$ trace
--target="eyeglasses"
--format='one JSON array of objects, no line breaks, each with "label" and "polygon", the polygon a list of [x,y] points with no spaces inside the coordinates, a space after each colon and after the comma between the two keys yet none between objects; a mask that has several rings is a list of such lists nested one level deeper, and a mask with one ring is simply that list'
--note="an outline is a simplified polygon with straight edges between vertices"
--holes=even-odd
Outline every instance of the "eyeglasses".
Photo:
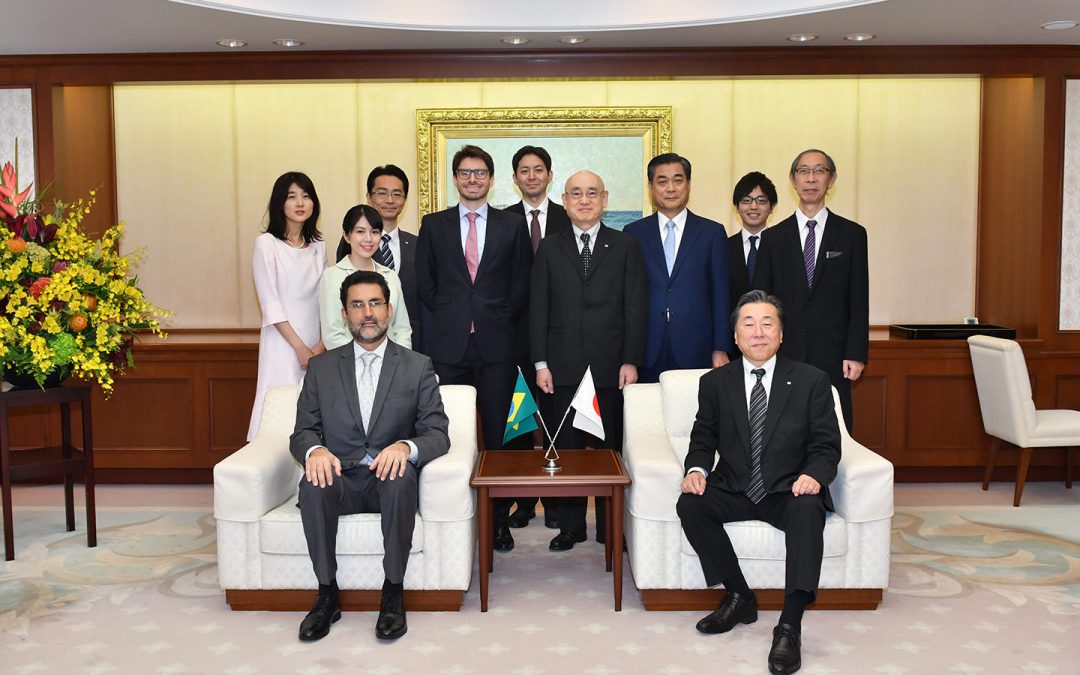
[{"label": "eyeglasses", "polygon": [[374,311],[377,311],[388,304],[384,300],[373,299],[368,301],[357,300],[348,302],[348,308],[359,311],[363,309],[365,306]]},{"label": "eyeglasses", "polygon": [[479,179],[485,179],[492,173],[487,169],[457,169],[454,174],[461,179],[466,180],[473,176]]},{"label": "eyeglasses", "polygon": [[811,174],[818,177],[821,177],[832,172],[827,167],[820,165],[812,167],[800,166],[796,168],[795,173],[801,177],[807,177]]},{"label": "eyeglasses", "polygon": [[739,203],[742,206],[749,206],[756,203],[757,205],[764,206],[770,203],[769,198],[763,194],[755,197],[749,196],[742,198]]},{"label": "eyeglasses", "polygon": [[382,188],[373,191],[372,194],[380,199],[394,198],[395,200],[400,199],[404,199],[406,195],[403,190],[389,190]]},{"label": "eyeglasses", "polygon": [[575,201],[579,201],[587,197],[589,200],[595,200],[599,198],[601,194],[601,191],[594,189],[590,189],[586,191],[576,190],[567,193],[567,197]]}]

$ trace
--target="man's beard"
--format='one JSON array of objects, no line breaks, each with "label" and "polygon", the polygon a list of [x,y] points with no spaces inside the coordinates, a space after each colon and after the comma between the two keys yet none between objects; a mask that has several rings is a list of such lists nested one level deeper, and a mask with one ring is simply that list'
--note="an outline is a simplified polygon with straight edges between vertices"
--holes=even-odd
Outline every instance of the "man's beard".
[{"label": "man's beard", "polygon": [[355,341],[361,344],[373,344],[379,342],[387,333],[389,323],[381,324],[377,320],[374,325],[377,329],[374,335],[364,336],[363,331],[371,327],[362,323],[355,326],[350,326],[350,331]]}]

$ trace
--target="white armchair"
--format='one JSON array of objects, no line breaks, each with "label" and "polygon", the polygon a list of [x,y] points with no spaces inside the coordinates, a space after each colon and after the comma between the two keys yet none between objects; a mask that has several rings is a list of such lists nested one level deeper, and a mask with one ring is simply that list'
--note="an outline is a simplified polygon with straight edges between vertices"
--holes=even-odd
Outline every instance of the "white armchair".
[{"label": "white armchair", "polygon": [[[625,503],[625,533],[632,575],[646,609],[713,609],[717,603],[720,591],[707,590],[699,559],[683,533],[676,509],[690,435],[697,410],[698,381],[707,370],[665,371],[657,384],[635,384],[624,390],[625,411],[624,462],[632,481]],[[824,556],[816,606],[823,608],[876,608],[889,579],[891,519],[893,512],[893,464],[853,440],[841,423],[842,453],[838,474],[830,489],[836,511],[827,515],[824,537]],[[767,606],[781,605],[785,576],[785,540],[782,532],[759,520],[725,524],[748,583],[758,592],[759,602]],[[834,390],[838,419],[842,419],[838,399]]]},{"label": "white armchair", "polygon": [[[316,586],[296,499],[302,470],[289,451],[289,437],[293,430],[299,385],[274,388],[266,396],[260,428],[255,439],[214,467],[214,512],[217,524],[218,581],[233,609],[309,610]],[[459,610],[470,583],[476,544],[475,495],[468,483],[477,457],[475,390],[469,386],[447,385],[439,387],[449,422],[450,452],[422,467],[419,483],[419,507],[405,580],[406,606],[413,610]],[[377,609],[384,575],[382,567],[383,548],[379,514],[358,514],[341,517],[337,541],[338,579],[344,609]]]},{"label": "white armchair", "polygon": [[1019,507],[1033,449],[1037,447],[1064,447],[1066,458],[1066,488],[1072,488],[1073,453],[1080,444],[1080,411],[1062,409],[1056,410],[1035,410],[1030,381],[1023,352],[1016,341],[987,336],[976,335],[968,338],[970,352],[985,433],[991,437],[982,490],[988,489],[997,455],[1002,440],[1020,447],[1020,458],[1016,476],[1013,505]]}]

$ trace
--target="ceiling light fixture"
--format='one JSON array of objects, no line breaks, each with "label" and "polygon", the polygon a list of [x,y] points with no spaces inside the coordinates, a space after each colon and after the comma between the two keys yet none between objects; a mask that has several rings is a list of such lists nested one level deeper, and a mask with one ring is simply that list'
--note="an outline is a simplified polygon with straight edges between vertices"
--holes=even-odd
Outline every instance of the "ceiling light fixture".
[{"label": "ceiling light fixture", "polygon": [[237,39],[221,39],[216,42],[217,45],[224,48],[240,48],[246,46],[247,44],[245,41]]},{"label": "ceiling light fixture", "polygon": [[521,36],[509,36],[501,39],[501,42],[508,45],[521,45],[529,43],[531,40],[525,37]]},{"label": "ceiling light fixture", "polygon": [[582,36],[573,35],[564,36],[559,38],[559,42],[565,44],[571,45],[582,44],[588,42],[589,38]]},{"label": "ceiling light fixture", "polygon": [[786,40],[794,42],[808,42],[814,40],[818,38],[818,36],[813,34],[794,34],[786,36]]},{"label": "ceiling light fixture", "polygon": [[1047,30],[1065,30],[1074,28],[1080,25],[1077,21],[1069,20],[1058,20],[1045,23],[1041,25],[1041,28]]},{"label": "ceiling light fixture", "polygon": [[875,34],[865,33],[853,33],[845,36],[844,39],[848,41],[855,42],[863,42],[871,40],[877,36]]},{"label": "ceiling light fixture", "polygon": [[276,39],[272,41],[274,45],[287,48],[299,47],[304,45],[306,43],[299,40],[293,39]]}]

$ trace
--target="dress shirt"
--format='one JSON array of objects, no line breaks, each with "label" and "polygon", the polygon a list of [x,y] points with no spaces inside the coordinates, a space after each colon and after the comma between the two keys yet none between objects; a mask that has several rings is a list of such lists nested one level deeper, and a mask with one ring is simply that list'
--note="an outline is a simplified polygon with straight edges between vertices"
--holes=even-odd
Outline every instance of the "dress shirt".
[{"label": "dress shirt", "polygon": [[827,208],[823,207],[815,216],[811,218],[806,216],[801,210],[797,209],[795,213],[798,225],[800,240],[800,250],[804,250],[806,240],[809,230],[805,224],[810,220],[816,220],[815,230],[815,247],[814,258],[817,262],[823,239],[823,235],[826,223],[828,212]]},{"label": "dress shirt", "polygon": [[526,201],[522,199],[522,206],[524,210],[524,214],[526,229],[526,233],[531,237],[531,228],[532,216],[531,212],[534,210],[539,210],[538,219],[541,239],[546,236],[546,226],[550,202],[550,198],[546,197],[539,206],[532,206]]},{"label": "dress shirt", "polygon": [[683,234],[688,212],[685,208],[673,218],[668,218],[661,213],[657,212],[659,230],[661,243],[665,242],[667,235],[667,224],[669,220],[675,222],[675,234],[674,259],[677,260],[679,247],[683,239]]},{"label": "dress shirt", "polygon": [[[377,391],[380,376],[388,340],[384,339],[371,353],[378,355],[370,364],[372,381]],[[359,388],[360,377],[364,366],[362,355],[370,352],[354,340],[353,344],[354,352],[354,383]],[[408,461],[414,464],[418,461],[418,447],[411,441],[406,439],[398,442],[404,442],[410,449]],[[369,465],[374,461],[370,455],[366,455],[360,462],[361,465]],[[305,461],[315,449],[326,446],[315,445],[308,449],[305,455]]]},{"label": "dress shirt", "polygon": [[756,247],[760,254],[761,244],[761,236],[765,228],[763,228],[755,234],[751,233],[745,227],[740,231],[743,250],[743,255],[744,261],[748,261],[749,253],[751,249],[750,242],[750,236],[757,236]]},{"label": "dress shirt", "polygon": [[[486,203],[474,210],[477,214],[476,223],[477,233],[478,263],[483,257],[484,247],[486,239],[486,225],[489,205]],[[461,241],[463,252],[466,248],[466,241],[469,229],[469,221],[466,215],[471,210],[459,203],[459,214]]]}]

